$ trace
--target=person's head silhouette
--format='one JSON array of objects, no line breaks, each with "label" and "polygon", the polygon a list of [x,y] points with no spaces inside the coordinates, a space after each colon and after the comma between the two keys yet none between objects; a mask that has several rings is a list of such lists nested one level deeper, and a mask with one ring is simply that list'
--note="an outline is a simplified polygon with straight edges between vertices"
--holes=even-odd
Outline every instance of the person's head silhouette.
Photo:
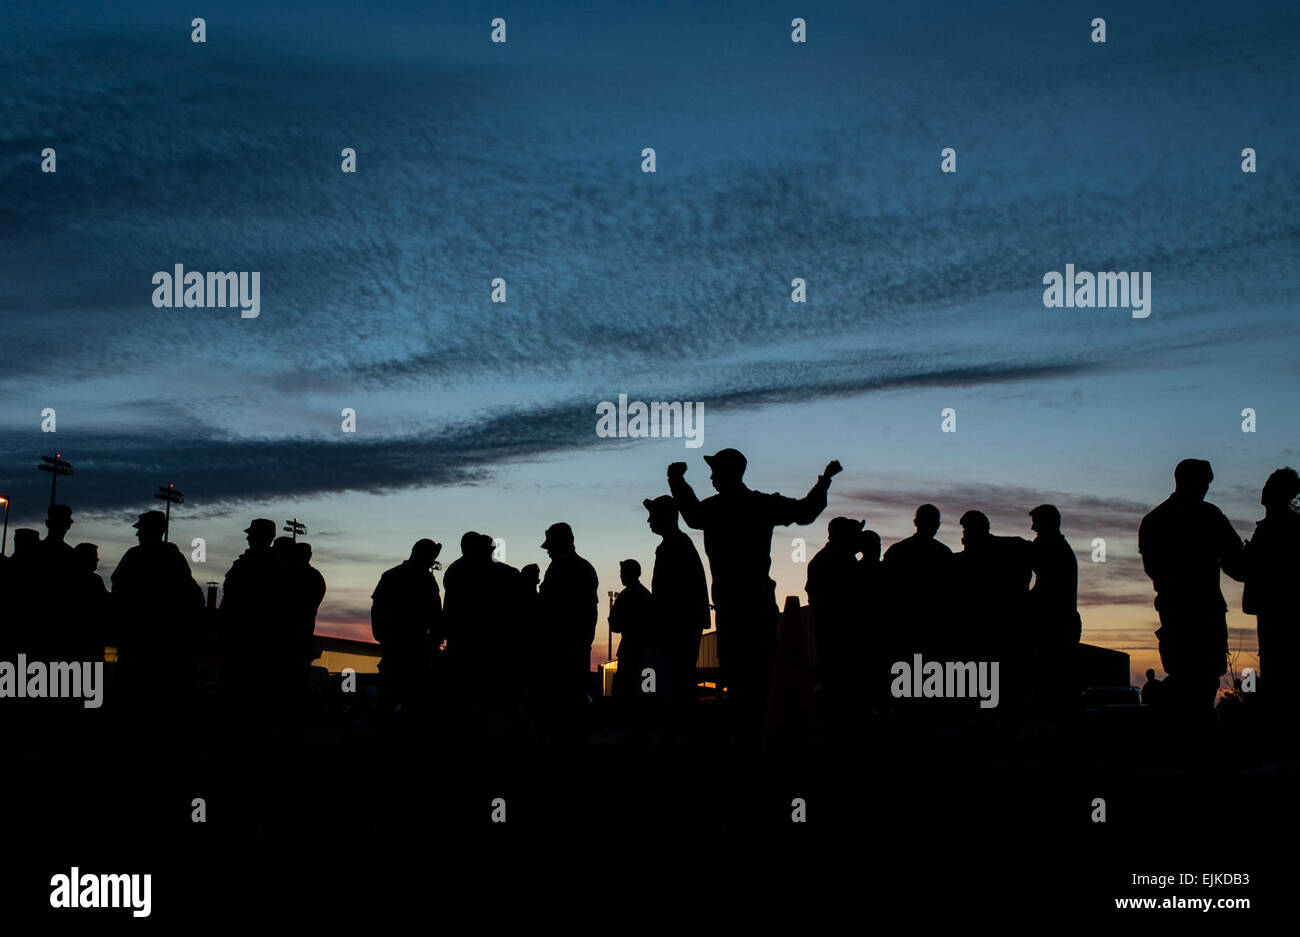
[{"label": "person's head silhouette", "polygon": [[1175,493],[1184,499],[1199,501],[1203,500],[1213,479],[1213,473],[1209,461],[1197,459],[1183,459],[1176,467],[1174,472],[1175,482]]},{"label": "person's head silhouette", "polygon": [[858,547],[863,554],[864,561],[875,562],[880,560],[882,544],[881,537],[877,532],[870,530],[863,530],[859,538]]},{"label": "person's head silhouette", "polygon": [[32,528],[16,528],[14,534],[13,556],[17,558],[28,557],[38,548],[40,540],[39,532]]},{"label": "person's head silhouette", "polygon": [[540,568],[538,564],[530,563],[522,567],[520,571],[523,582],[526,588],[536,590],[538,584],[540,580]]},{"label": "person's head silhouette", "polygon": [[940,527],[940,511],[935,505],[926,503],[918,507],[915,513],[914,524],[918,534],[932,538],[936,535]]},{"label": "person's head silhouette", "polygon": [[638,561],[634,559],[625,559],[619,563],[620,579],[624,586],[631,586],[639,582],[641,574],[641,567]]},{"label": "person's head silhouette", "polygon": [[1059,511],[1054,505],[1044,504],[1031,509],[1029,513],[1031,520],[1031,529],[1041,536],[1048,536],[1060,533],[1061,519]]},{"label": "person's head silhouette", "polygon": [[416,541],[412,548],[410,556],[410,562],[419,569],[428,570],[433,568],[441,549],[441,545],[427,537]]},{"label": "person's head silhouette", "polygon": [[140,514],[137,521],[132,525],[136,530],[138,542],[142,545],[152,544],[161,542],[165,531],[166,518],[163,512],[155,510],[150,510]]},{"label": "person's head silhouette", "polygon": [[45,523],[47,530],[47,541],[62,542],[73,523],[70,506],[60,504],[53,504],[48,507]]},{"label": "person's head silhouette", "polygon": [[959,522],[962,529],[962,543],[967,548],[978,548],[984,545],[991,539],[989,518],[981,512],[974,509],[966,512],[960,517]]},{"label": "person's head silhouette", "polygon": [[250,522],[249,527],[244,530],[247,536],[247,541],[250,549],[256,551],[267,550],[275,538],[276,529],[274,521],[264,518],[257,518]]},{"label": "person's head silhouette", "polygon": [[831,520],[828,525],[828,544],[838,549],[847,550],[856,553],[859,547],[860,540],[866,520],[856,520],[841,516]]},{"label": "person's head silhouette", "polygon": [[711,480],[714,488],[721,494],[738,491],[744,488],[743,477],[747,464],[747,458],[735,448],[726,448],[710,456],[706,455],[704,459],[712,471]]},{"label": "person's head silhouette", "polygon": [[546,529],[544,541],[541,548],[546,550],[552,558],[569,554],[575,552],[574,541],[574,535],[570,525],[564,522],[557,522]]},{"label": "person's head silhouette", "polygon": [[98,547],[95,543],[82,542],[76,545],[74,549],[74,556],[82,569],[87,572],[94,573],[99,564]]},{"label": "person's head silhouette", "polygon": [[1264,486],[1260,501],[1269,510],[1288,510],[1294,507],[1293,503],[1300,494],[1300,474],[1290,467],[1284,467],[1271,473]]},{"label": "person's head silhouette", "polygon": [[1148,681],[1154,681],[1156,676],[1153,668],[1148,668],[1146,671],[1146,677]]},{"label": "person's head silhouette", "polygon": [[679,513],[675,500],[669,495],[662,495],[654,499],[643,499],[643,505],[649,514],[647,522],[652,532],[663,536],[679,529]]},{"label": "person's head silhouette", "polygon": [[289,537],[277,537],[273,542],[272,547],[273,553],[284,566],[291,566],[295,565],[295,557],[296,551],[294,541]]},{"label": "person's head silhouette", "polygon": [[462,557],[475,562],[481,562],[490,558],[493,547],[493,541],[490,536],[474,531],[467,531],[461,538],[461,549]]},{"label": "person's head silhouette", "polygon": [[283,561],[286,566],[296,570],[302,570],[309,566],[312,549],[310,544],[289,540],[288,544],[283,547]]}]

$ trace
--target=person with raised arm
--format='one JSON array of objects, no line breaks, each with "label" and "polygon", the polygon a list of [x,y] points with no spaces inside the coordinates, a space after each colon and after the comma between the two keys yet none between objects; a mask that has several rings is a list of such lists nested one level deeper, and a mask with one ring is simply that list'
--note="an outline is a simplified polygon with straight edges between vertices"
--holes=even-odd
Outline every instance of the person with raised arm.
[{"label": "person with raised arm", "polygon": [[711,480],[717,493],[701,501],[685,479],[686,463],[674,462],[667,468],[668,483],[683,522],[703,532],[705,549],[710,565],[720,668],[733,711],[739,740],[743,745],[757,740],[761,727],[774,661],[779,613],[775,597],[775,583],[770,577],[772,536],[775,526],[812,524],[825,508],[831,479],[843,469],[838,461],[831,461],[806,496],[797,498],[751,490],[742,481],[748,462],[741,452],[729,447],[704,458],[712,471]]}]

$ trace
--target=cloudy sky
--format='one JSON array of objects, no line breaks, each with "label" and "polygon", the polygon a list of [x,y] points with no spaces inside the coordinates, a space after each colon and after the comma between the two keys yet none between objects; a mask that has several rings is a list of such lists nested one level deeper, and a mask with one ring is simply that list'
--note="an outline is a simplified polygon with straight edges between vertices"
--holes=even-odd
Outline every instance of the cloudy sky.
[{"label": "cloudy sky", "polygon": [[[49,494],[38,456],[61,450],[77,470],[59,489],[78,517],[71,539],[99,542],[106,577],[131,541],[129,523],[166,481],[185,491],[172,539],[209,544],[199,581],[222,579],[250,517],[303,517],[329,587],[319,631],[368,638],[368,593],[422,535],[444,542],[447,561],[467,528],[504,538],[509,563],[545,562],[541,531],[566,519],[609,590],[622,557],[653,558],[640,499],[663,493],[666,463],[683,458],[699,493],[709,489],[702,453],[733,445],[748,453],[752,487],[801,495],[831,457],[844,462],[826,515],[812,526],[777,532],[773,561],[780,594],[802,594],[804,568],[791,560],[792,536],[820,548],[830,516],[861,516],[889,542],[908,533],[915,504],[933,500],[944,512],[943,540],[958,547],[960,512],[982,507],[999,533],[1028,535],[1028,508],[1056,502],[1079,555],[1085,639],[1132,652],[1135,671],[1155,663],[1151,591],[1135,551],[1139,518],[1168,494],[1179,458],[1209,458],[1218,476],[1210,492],[1245,537],[1262,514],[1257,492],[1271,469],[1300,462],[1296,363],[1298,14],[1292,4],[1150,4],[1108,16],[1106,44],[1089,41],[1096,4],[1023,2],[972,13],[964,3],[909,3],[881,12],[846,3],[660,3],[648,8],[565,3],[330,3],[213,3],[179,14],[171,3],[33,3],[5,11],[0,134],[0,482],[14,502],[11,526],[37,525]],[[704,402],[704,443],[596,438],[595,405],[618,397]],[[260,271],[261,316],[242,320],[237,309],[154,309],[152,275],[173,269]],[[1152,272],[1152,310],[1043,308],[1043,275],[1070,262],[1079,270]],[[1227,593],[1246,658],[1256,646],[1236,588]],[[807,19],[808,43],[790,42],[791,16]],[[489,42],[492,17],[506,18],[508,43]],[[192,15],[206,17],[207,43],[190,42]],[[807,279],[808,303],[790,302],[792,278]],[[942,148],[956,148],[957,173],[939,172]],[[941,410],[957,410],[957,433],[940,433]],[[340,172],[342,148],[357,150],[357,173]],[[1107,563],[1089,562],[1094,537],[1107,540]],[[490,302],[494,277],[507,280],[508,303]],[[1240,172],[1245,146],[1258,152],[1258,173]],[[39,171],[44,147],[57,150],[57,173]],[[41,433],[41,411],[56,409],[57,433]],[[656,149],[657,173],[640,171],[645,146]],[[345,407],[357,411],[357,433],[340,431]],[[1245,407],[1257,411],[1257,433],[1240,431]]]}]

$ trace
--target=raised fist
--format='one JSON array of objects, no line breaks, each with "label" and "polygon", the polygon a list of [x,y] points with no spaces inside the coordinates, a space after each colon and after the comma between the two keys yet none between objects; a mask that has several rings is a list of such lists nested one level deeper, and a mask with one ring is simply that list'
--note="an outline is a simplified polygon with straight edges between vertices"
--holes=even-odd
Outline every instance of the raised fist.
[{"label": "raised fist", "polygon": [[674,462],[669,465],[667,471],[667,475],[669,479],[682,477],[685,473],[688,465],[684,462]]},{"label": "raised fist", "polygon": [[828,479],[841,472],[842,470],[842,465],[836,460],[832,460],[826,467],[823,474]]}]

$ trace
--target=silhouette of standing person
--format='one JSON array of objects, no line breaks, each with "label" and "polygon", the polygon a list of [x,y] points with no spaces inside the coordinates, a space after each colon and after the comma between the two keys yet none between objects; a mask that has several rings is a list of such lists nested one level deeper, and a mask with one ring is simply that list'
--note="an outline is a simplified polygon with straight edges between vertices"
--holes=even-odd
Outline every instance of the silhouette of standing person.
[{"label": "silhouette of standing person", "polygon": [[446,659],[459,715],[458,722],[466,732],[476,735],[482,730],[483,678],[491,659],[492,604],[496,600],[491,579],[492,538],[475,531],[468,531],[460,538],[461,556],[449,564],[443,576],[446,638]]},{"label": "silhouette of standing person", "polygon": [[91,543],[79,543],[73,550],[79,573],[73,593],[76,627],[74,660],[94,661],[103,660],[106,633],[109,629],[110,597],[102,578],[96,573],[99,565],[98,545]]},{"label": "silhouette of standing person", "polygon": [[461,556],[449,564],[443,576],[445,594],[444,607],[448,661],[455,670],[470,674],[484,663],[488,655],[486,648],[486,629],[483,625],[490,586],[489,575],[492,547],[490,538],[476,531],[467,531],[460,539]]},{"label": "silhouette of standing person", "polygon": [[[283,715],[284,689],[280,684],[281,639],[290,610],[286,598],[286,568],[272,549],[276,528],[272,519],[256,518],[245,531],[248,547],[233,563],[225,578],[220,609],[226,646],[224,657],[226,673],[237,690],[242,704],[248,711],[263,702],[271,707],[275,723]],[[252,653],[242,649],[249,644],[260,648]]]},{"label": "silhouette of standing person", "polygon": [[551,700],[554,731],[561,739],[576,740],[581,738],[591,670],[590,657],[598,615],[598,578],[593,566],[576,553],[572,528],[561,521],[547,528],[542,548],[548,552],[550,561],[539,590],[539,594],[546,635],[552,649],[552,667]]},{"label": "silhouette of standing person", "polygon": [[119,648],[117,681],[127,706],[139,710],[149,709],[164,715],[183,700],[190,687],[190,663],[197,623],[204,605],[202,590],[192,576],[187,560],[174,543],[164,542],[165,516],[161,511],[146,511],[134,523],[139,544],[127,550],[111,576],[113,605],[117,621]]},{"label": "silhouette of standing person", "polygon": [[490,710],[501,731],[513,732],[522,727],[521,719],[527,670],[533,663],[520,657],[519,648],[524,638],[526,625],[523,612],[527,598],[523,592],[521,571],[496,557],[497,539],[484,534],[488,553],[488,581],[491,600],[486,647],[489,659],[497,672],[495,691],[488,696]]},{"label": "silhouette of standing person", "polygon": [[520,568],[521,579],[520,584],[525,598],[525,605],[531,604],[526,599],[530,596],[535,599],[537,595],[537,591],[541,577],[539,564],[531,563]]},{"label": "silhouette of standing person", "polygon": [[1025,702],[1033,645],[1026,623],[1030,582],[1033,576],[1030,543],[1022,538],[991,535],[989,519],[980,511],[970,510],[961,516],[963,551],[953,558],[961,584],[958,613],[963,631],[956,642],[967,660],[1000,662],[1001,705],[1015,711]]},{"label": "silhouette of standing person", "polygon": [[19,652],[35,657],[33,651],[38,643],[40,586],[38,579],[40,544],[39,532],[32,528],[17,528],[14,532],[13,552],[8,561],[0,570],[3,584],[2,599],[7,613],[0,622],[0,660],[16,662]]},{"label": "silhouette of standing person", "polygon": [[1294,583],[1300,567],[1300,515],[1293,504],[1300,493],[1300,475],[1288,466],[1273,472],[1266,481],[1260,500],[1266,511],[1265,518],[1257,522],[1254,535],[1245,547],[1245,589],[1243,595],[1243,612],[1257,616],[1257,630],[1263,693],[1282,714],[1293,715],[1300,711],[1300,673],[1296,670],[1300,659],[1300,600]]},{"label": "silhouette of standing person", "polygon": [[944,585],[952,574],[952,550],[936,538],[941,520],[939,508],[929,503],[917,507],[914,517],[915,534],[891,545],[884,554],[883,571],[888,590],[886,611],[894,631],[903,637],[899,650],[909,655],[919,651],[926,657],[941,658],[947,653],[951,640],[947,598],[952,591]]},{"label": "silhouette of standing person", "polygon": [[317,614],[327,590],[326,581],[318,569],[311,565],[312,547],[310,543],[298,542],[293,553],[293,576],[297,589],[290,663],[296,680],[307,681],[312,663],[316,656],[314,631]]},{"label": "silhouette of standing person", "polygon": [[1153,706],[1159,705],[1161,700],[1162,682],[1156,678],[1155,669],[1148,668],[1145,675],[1146,681],[1141,690],[1141,700],[1144,705]]},{"label": "silhouette of standing person", "polygon": [[36,556],[40,549],[40,536],[38,531],[32,528],[18,528],[14,530],[13,542],[13,550],[10,559],[14,561],[20,560],[33,565],[36,561]]},{"label": "silhouette of standing person", "polygon": [[620,580],[624,587],[617,595],[609,614],[609,629],[621,636],[616,656],[618,663],[614,681],[614,696],[618,700],[630,727],[638,731],[645,727],[647,709],[652,700],[642,699],[643,670],[651,666],[651,652],[655,642],[656,609],[651,591],[640,582],[641,570],[640,563],[632,558],[619,562]]},{"label": "silhouette of standing person", "polygon": [[382,690],[389,712],[413,713],[420,717],[428,712],[432,657],[445,638],[441,593],[434,574],[441,545],[431,539],[423,538],[416,541],[407,560],[383,573],[372,595],[371,615],[372,633],[382,650],[379,668]]},{"label": "silhouette of standing person", "polygon": [[520,585],[523,597],[524,613],[531,621],[537,610],[536,606],[537,592],[541,577],[539,564],[531,563],[520,568]]},{"label": "silhouette of standing person", "polygon": [[[265,638],[269,686],[280,702],[289,707],[295,707],[302,702],[301,696],[306,687],[310,663],[303,658],[309,651],[311,636],[303,640],[305,627],[314,632],[314,618],[320,599],[312,605],[313,595],[316,585],[305,572],[303,560],[296,543],[291,537],[278,537],[273,542],[272,553],[279,567],[279,583],[275,600],[281,610]],[[311,624],[305,626],[309,616]]]},{"label": "silhouette of standing person", "polygon": [[1031,636],[1037,651],[1039,680],[1037,691],[1039,703],[1055,713],[1064,713],[1078,691],[1075,669],[1075,660],[1081,635],[1081,621],[1077,608],[1078,563],[1073,549],[1061,532],[1061,515],[1054,505],[1040,505],[1030,510],[1031,526],[1037,537],[1030,544],[1031,562],[1035,578],[1030,594]]},{"label": "silhouette of standing person", "polygon": [[546,656],[549,650],[545,637],[538,586],[542,575],[538,564],[529,563],[521,567],[518,580],[519,594],[517,617],[516,642],[510,652],[515,660],[515,670],[520,675],[524,706],[531,720],[535,721],[544,708],[544,694],[546,687]]},{"label": "silhouette of standing person", "polygon": [[812,524],[825,508],[830,481],[842,468],[837,461],[830,462],[809,493],[800,499],[750,490],[742,480],[748,462],[741,452],[728,448],[705,458],[716,494],[700,501],[684,477],[687,465],[679,461],[668,466],[668,485],[686,525],[703,531],[705,548],[710,564],[720,667],[735,718],[738,740],[743,747],[757,747],[773,673],[779,611],[775,598],[775,583],[770,577],[772,535],[776,526]]},{"label": "silhouette of standing person", "polygon": [[[457,684],[469,732],[479,735],[486,728],[499,728],[500,720],[513,716],[520,697],[518,686],[523,674],[516,671],[514,650],[517,641],[520,594],[518,570],[494,559],[495,540],[490,536],[470,530],[461,539],[462,556],[449,565],[444,577],[448,661]],[[496,675],[494,680],[487,680],[488,673]]]},{"label": "silhouette of standing person", "polygon": [[866,718],[871,706],[887,702],[890,667],[895,660],[911,659],[900,655],[896,637],[891,630],[892,591],[888,572],[881,555],[882,539],[874,530],[863,530],[858,539],[858,547],[863,556],[857,561],[857,578],[855,627],[847,633],[848,673],[857,675],[844,677],[857,683],[845,697],[849,719],[858,722]]},{"label": "silhouette of standing person", "polygon": [[661,542],[656,548],[651,584],[658,620],[658,630],[667,662],[672,706],[673,729],[684,729],[696,699],[696,672],[702,635],[710,626],[709,592],[702,562],[691,538],[680,529],[677,505],[671,496],[663,495],[653,499],[643,499],[651,531],[660,536]]},{"label": "silhouette of standing person", "polygon": [[74,659],[79,624],[75,619],[76,611],[68,601],[80,578],[73,547],[66,542],[66,536],[73,523],[71,508],[62,504],[51,504],[48,509],[45,524],[47,532],[37,551],[36,583],[40,612],[33,624],[36,628],[31,655],[46,661]]},{"label": "silhouette of standing person", "polygon": [[[40,589],[37,577],[40,536],[37,530],[30,528],[17,528],[14,532],[12,553],[0,568],[0,637],[0,661],[6,661],[17,670],[19,654],[31,655],[37,642]],[[21,752],[28,742],[41,737],[43,728],[31,717],[31,700],[0,700],[0,735],[6,738],[12,752]],[[25,679],[20,673],[16,679]]]},{"label": "silhouette of standing person", "polygon": [[1208,461],[1186,458],[1175,467],[1175,491],[1142,519],[1137,538],[1145,572],[1152,579],[1160,625],[1156,632],[1162,665],[1167,677],[1162,688],[1166,703],[1187,722],[1204,721],[1212,716],[1220,678],[1227,670],[1227,643],[1226,604],[1220,588],[1220,571],[1239,581],[1243,575],[1243,543],[1220,509],[1204,500],[1214,474]]},{"label": "silhouette of standing person", "polygon": [[[857,556],[860,549],[865,521],[836,516],[828,524],[828,542],[808,563],[806,590],[812,611],[818,670],[822,681],[823,718],[829,736],[838,736],[847,720],[845,711],[849,701],[852,670],[862,664],[857,642],[862,630],[862,573]],[[879,558],[878,542],[875,560]]]},{"label": "silhouette of standing person", "polygon": [[41,560],[46,563],[56,562],[62,565],[58,572],[66,572],[73,567],[73,547],[66,543],[66,536],[73,523],[71,509],[67,505],[53,504],[48,507],[45,523],[47,534],[40,544]]}]

